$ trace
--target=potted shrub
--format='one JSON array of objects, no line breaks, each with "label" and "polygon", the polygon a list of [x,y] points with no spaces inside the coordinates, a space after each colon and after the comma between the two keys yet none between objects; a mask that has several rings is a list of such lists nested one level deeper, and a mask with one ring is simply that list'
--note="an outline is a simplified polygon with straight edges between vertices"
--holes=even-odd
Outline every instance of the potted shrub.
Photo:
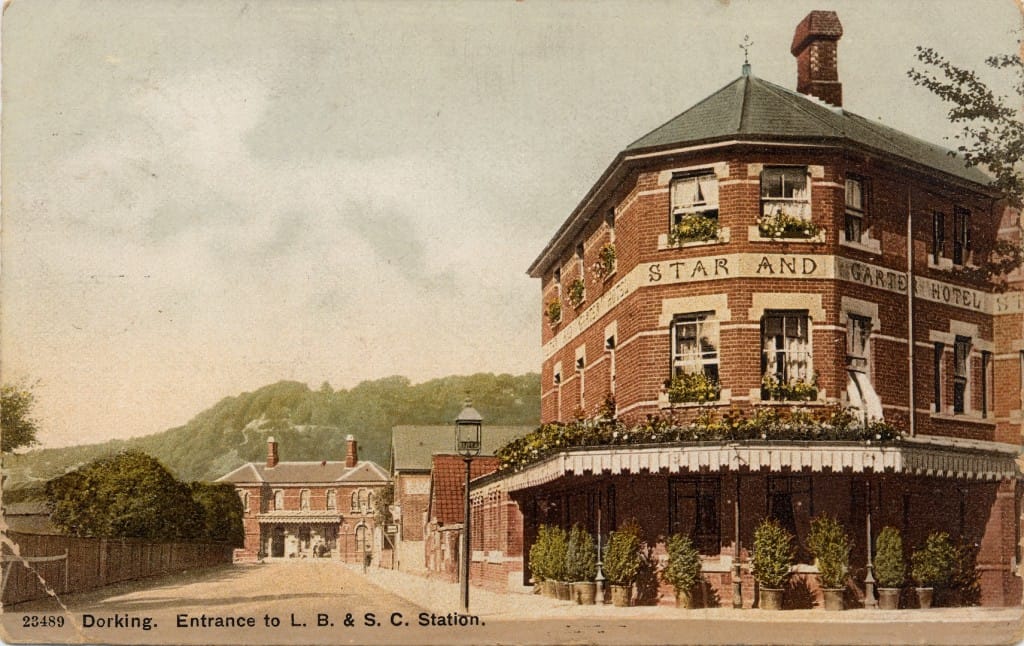
[{"label": "potted shrub", "polygon": [[850,549],[849,539],[842,526],[836,519],[826,515],[821,515],[812,520],[808,537],[808,547],[817,561],[820,582],[824,597],[824,606],[826,610],[842,610],[846,576]]},{"label": "potted shrub", "polygon": [[596,558],[594,537],[578,522],[570,530],[566,557],[568,577],[572,587],[571,597],[577,604],[588,605],[594,605],[596,594]]},{"label": "potted shrub", "polygon": [[692,593],[700,578],[701,572],[701,561],[699,553],[689,537],[681,534],[674,534],[668,540],[666,545],[668,556],[667,562],[661,573],[662,580],[672,585],[675,590],[677,608],[694,608]]},{"label": "potted shrub", "polygon": [[920,608],[930,608],[935,587],[943,586],[948,583],[956,565],[958,556],[958,551],[952,543],[947,532],[932,532],[926,540],[925,544],[913,553],[911,557],[911,577],[917,585],[917,592]]},{"label": "potted shrub", "polygon": [[752,562],[752,573],[759,587],[761,609],[778,610],[782,608],[783,589],[788,580],[795,555],[795,549],[793,545],[793,536],[774,519],[766,518],[755,529]]},{"label": "potted shrub", "polygon": [[548,548],[546,554],[546,570],[555,587],[555,596],[560,600],[571,600],[566,560],[567,548],[567,532],[559,527],[553,526],[549,528],[548,541]]},{"label": "potted shrub", "polygon": [[549,525],[541,524],[538,529],[537,537],[530,549],[528,559],[532,577],[540,593],[546,596],[553,596],[550,577],[547,568],[547,554],[549,543]]},{"label": "potted shrub", "polygon": [[640,529],[639,525],[634,518],[625,523],[617,530],[611,533],[605,552],[603,560],[603,572],[610,585],[613,606],[629,606],[631,601],[632,587],[641,566],[642,558],[641,550]]},{"label": "potted shrub", "polygon": [[878,583],[878,600],[880,609],[889,610],[898,609],[900,592],[905,580],[906,566],[904,559],[901,535],[898,529],[886,526],[881,531],[876,539],[874,567],[875,576]]}]

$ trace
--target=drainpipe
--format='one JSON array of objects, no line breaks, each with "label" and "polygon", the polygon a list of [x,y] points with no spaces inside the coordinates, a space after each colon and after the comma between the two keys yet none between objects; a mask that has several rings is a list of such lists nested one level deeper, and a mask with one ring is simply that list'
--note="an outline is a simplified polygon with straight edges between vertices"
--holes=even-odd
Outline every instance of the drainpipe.
[{"label": "drainpipe", "polygon": [[908,184],[907,199],[907,224],[906,228],[907,244],[907,303],[908,325],[908,381],[909,413],[909,435],[912,437],[916,435],[915,377],[914,299],[915,284],[913,264],[913,241],[911,188]]}]

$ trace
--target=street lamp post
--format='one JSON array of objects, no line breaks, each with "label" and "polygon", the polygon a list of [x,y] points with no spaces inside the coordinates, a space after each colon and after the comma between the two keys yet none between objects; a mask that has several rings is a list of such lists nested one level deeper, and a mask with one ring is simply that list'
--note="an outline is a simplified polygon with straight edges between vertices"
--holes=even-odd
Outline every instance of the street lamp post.
[{"label": "street lamp post", "polygon": [[480,453],[481,443],[482,416],[473,408],[469,399],[467,399],[462,410],[455,421],[456,433],[456,451],[462,456],[465,463],[465,479],[463,537],[461,584],[461,593],[463,610],[468,614],[469,608],[469,580],[471,553],[470,528],[470,478],[472,458]]}]

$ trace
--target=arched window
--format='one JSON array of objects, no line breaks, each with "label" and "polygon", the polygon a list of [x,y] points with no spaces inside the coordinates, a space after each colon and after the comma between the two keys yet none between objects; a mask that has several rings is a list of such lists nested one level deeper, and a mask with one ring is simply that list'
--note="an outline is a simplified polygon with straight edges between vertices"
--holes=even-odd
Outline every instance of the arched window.
[{"label": "arched window", "polygon": [[367,491],[364,489],[359,489],[359,507],[360,511],[365,512],[367,508]]},{"label": "arched window", "polygon": [[352,491],[351,499],[350,508],[353,513],[358,512],[359,507],[358,490]]},{"label": "arched window", "polygon": [[373,511],[374,499],[374,494],[372,491],[367,494],[366,510],[369,513]]},{"label": "arched window", "polygon": [[307,489],[303,489],[300,493],[300,510],[310,510],[310,491]]},{"label": "arched window", "polygon": [[244,512],[248,512],[250,509],[249,505],[250,501],[249,492],[245,491],[240,491],[239,493]]},{"label": "arched window", "polygon": [[337,506],[336,499],[336,490],[328,490],[327,495],[326,504],[326,508],[330,510],[334,510]]},{"label": "arched window", "polygon": [[274,510],[284,510],[284,494],[283,490],[274,490]]}]

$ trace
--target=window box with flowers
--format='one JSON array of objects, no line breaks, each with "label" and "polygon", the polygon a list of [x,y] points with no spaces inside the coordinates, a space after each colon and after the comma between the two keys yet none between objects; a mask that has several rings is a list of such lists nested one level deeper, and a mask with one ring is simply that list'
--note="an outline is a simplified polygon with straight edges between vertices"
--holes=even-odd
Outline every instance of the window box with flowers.
[{"label": "window box with flowers", "polygon": [[585,284],[581,277],[572,281],[568,286],[567,290],[568,298],[573,307],[579,307],[585,299]]},{"label": "window box with flowers", "polygon": [[783,208],[776,208],[775,210],[758,218],[757,223],[758,232],[761,237],[774,239],[779,238],[812,239],[817,237],[824,231],[821,227],[810,220],[799,216],[789,214]]},{"label": "window box with flowers", "polygon": [[882,420],[865,421],[857,412],[835,406],[815,407],[760,406],[748,413],[738,410],[720,411],[715,408],[706,408],[692,422],[680,424],[674,417],[650,416],[642,423],[629,426],[616,419],[579,419],[569,423],[556,422],[544,424],[525,436],[512,440],[496,451],[500,470],[518,471],[558,453],[577,448],[643,445],[681,445],[704,442],[828,442],[847,441],[884,444],[898,440],[902,434],[898,428]]},{"label": "window box with flowers", "polygon": [[720,226],[717,217],[711,217],[702,213],[691,213],[680,216],[671,229],[668,237],[669,245],[680,246],[687,243],[717,241],[719,236]]},{"label": "window box with flowers", "polygon": [[562,306],[560,300],[554,299],[547,303],[546,310],[546,314],[549,324],[553,327],[557,326],[561,321],[562,315]]},{"label": "window box with flowers", "polygon": [[815,401],[818,396],[818,387],[817,374],[809,381],[799,378],[789,382],[781,381],[772,374],[767,374],[762,377],[761,388],[762,399],[766,400],[787,401]]},{"label": "window box with flowers", "polygon": [[720,386],[718,381],[702,372],[693,373],[682,373],[672,378],[666,382],[666,393],[671,404],[688,403],[703,403],[720,400]]},{"label": "window box with flowers", "polygon": [[593,265],[593,270],[602,280],[614,273],[616,266],[616,249],[614,243],[608,242],[603,245],[600,250],[598,256],[598,261]]}]

